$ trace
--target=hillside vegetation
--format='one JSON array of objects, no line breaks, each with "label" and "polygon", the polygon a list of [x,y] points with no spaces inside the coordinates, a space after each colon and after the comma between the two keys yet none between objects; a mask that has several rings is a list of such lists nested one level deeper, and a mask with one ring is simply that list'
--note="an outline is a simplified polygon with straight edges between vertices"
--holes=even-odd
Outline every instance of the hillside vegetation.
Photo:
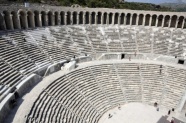
[{"label": "hillside vegetation", "polygon": [[[74,4],[78,4],[84,7],[97,8],[95,7],[104,8],[112,8],[123,9],[140,10],[145,10],[162,11],[174,11],[169,7],[165,7],[158,5],[146,3],[142,3],[128,2],[124,2],[126,3],[118,2],[121,0],[28,0],[29,2],[40,3],[44,3],[48,4],[55,5],[70,6]],[[20,2],[24,2],[24,0],[7,0],[9,1]]]},{"label": "hillside vegetation", "polygon": [[164,3],[160,5],[171,8],[175,11],[182,12],[186,12],[186,4],[184,3]]}]

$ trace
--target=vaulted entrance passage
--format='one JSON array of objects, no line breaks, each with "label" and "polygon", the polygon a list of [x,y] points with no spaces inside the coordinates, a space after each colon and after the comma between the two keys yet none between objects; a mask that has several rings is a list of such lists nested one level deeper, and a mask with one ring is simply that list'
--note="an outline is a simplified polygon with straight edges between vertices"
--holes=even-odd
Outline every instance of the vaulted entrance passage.
[{"label": "vaulted entrance passage", "polygon": [[151,26],[156,26],[157,15],[153,15],[152,17]]},{"label": "vaulted entrance passage", "polygon": [[124,23],[124,19],[125,15],[126,14],[122,13],[120,19],[120,24],[123,25]]},{"label": "vaulted entrance passage", "polygon": [[129,12],[127,15],[126,21],[126,25],[130,25],[131,14]]},{"label": "vaulted entrance passage", "polygon": [[158,18],[158,25],[156,26],[161,27],[163,23],[163,15],[160,15]]},{"label": "vaulted entrance passage", "polygon": [[104,13],[103,16],[103,24],[107,24],[107,13]]},{"label": "vaulted entrance passage", "polygon": [[77,24],[77,12],[73,12],[73,24]]},{"label": "vaulted entrance passage", "polygon": [[162,27],[168,27],[169,25],[170,20],[170,16],[168,14],[166,17],[165,15],[164,26]]},{"label": "vaulted entrance passage", "polygon": [[89,24],[90,23],[89,20],[89,12],[86,12],[85,15],[86,20],[85,18],[85,24]]},{"label": "vaulted entrance passage", "polygon": [[174,119],[174,123],[185,123],[177,117],[175,116],[177,115],[176,112],[172,112],[172,114],[171,115],[167,115],[167,113],[169,109],[161,108],[160,107],[158,112],[156,108],[156,107],[145,104],[139,103],[128,103],[114,108],[105,113],[99,121],[99,123],[170,123],[171,119],[172,121],[172,116]]},{"label": "vaulted entrance passage", "polygon": [[113,13],[110,13],[109,16],[109,24],[112,24],[113,19],[112,21],[113,17],[112,19]]},{"label": "vaulted entrance passage", "polygon": [[91,24],[95,24],[95,16],[96,16],[95,12],[92,12],[91,19]]},{"label": "vaulted entrance passage", "polygon": [[145,17],[145,26],[149,26],[150,22],[150,15],[148,13]]},{"label": "vaulted entrance passage", "polygon": [[121,59],[124,59],[125,58],[125,54],[122,54],[121,57]]},{"label": "vaulted entrance passage", "polygon": [[71,20],[71,12],[67,12],[67,23],[66,21],[67,25],[70,25],[72,23]]},{"label": "vaulted entrance passage", "polygon": [[137,18],[137,14],[133,14],[132,21],[132,25],[136,25]]},{"label": "vaulted entrance passage", "polygon": [[98,12],[98,16],[96,17],[98,17],[97,22],[97,24],[101,24],[101,18],[102,20],[101,16],[102,16],[101,12]]},{"label": "vaulted entrance passage", "polygon": [[60,12],[61,20],[61,25],[65,25],[65,12],[61,11],[63,12]]},{"label": "vaulted entrance passage", "polygon": [[118,24],[119,13],[116,13],[114,17],[114,24]]},{"label": "vaulted entrance passage", "polygon": [[170,27],[174,27],[175,29],[176,25],[177,17],[176,15],[173,15],[171,20],[171,24]]},{"label": "vaulted entrance passage", "polygon": [[137,21],[138,25],[143,25],[143,22],[144,16],[145,15],[141,14],[139,16],[139,20],[138,23]]},{"label": "vaulted entrance passage", "polygon": [[79,15],[79,24],[83,24],[83,12],[80,12]]}]

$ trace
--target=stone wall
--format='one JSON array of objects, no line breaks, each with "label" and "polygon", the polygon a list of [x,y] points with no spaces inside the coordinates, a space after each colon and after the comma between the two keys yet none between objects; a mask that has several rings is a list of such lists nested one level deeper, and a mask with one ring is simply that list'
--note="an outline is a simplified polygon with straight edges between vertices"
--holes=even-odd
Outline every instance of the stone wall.
[{"label": "stone wall", "polygon": [[18,5],[16,6],[1,6],[0,13],[0,19],[2,23],[0,23],[0,30],[6,30],[23,29],[40,27],[47,26],[67,25],[86,24],[91,24],[98,25],[96,24],[115,25],[139,25],[148,26],[165,27],[182,28],[186,28],[185,21],[186,13],[182,12],[166,12],[148,11],[144,11],[119,9],[97,8],[80,8],[62,7],[38,5],[32,5],[28,8],[26,8],[22,5]]}]

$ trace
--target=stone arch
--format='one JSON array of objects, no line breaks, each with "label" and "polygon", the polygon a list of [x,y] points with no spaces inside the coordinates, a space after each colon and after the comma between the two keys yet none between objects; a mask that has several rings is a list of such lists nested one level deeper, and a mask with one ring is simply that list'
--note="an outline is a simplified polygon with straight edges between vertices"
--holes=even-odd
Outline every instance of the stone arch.
[{"label": "stone arch", "polygon": [[137,15],[135,12],[132,17],[132,25],[136,25]]},{"label": "stone arch", "polygon": [[79,24],[83,24],[83,13],[82,10],[79,14]]},{"label": "stone arch", "polygon": [[28,20],[27,18],[28,22],[28,27],[31,28],[35,28],[35,26],[34,13],[32,11],[28,11],[27,14],[27,16]]},{"label": "stone arch", "polygon": [[156,26],[157,15],[152,15],[151,27],[152,26]]},{"label": "stone arch", "polygon": [[96,16],[95,12],[92,12],[91,17],[91,24],[95,24],[95,16]]},{"label": "stone arch", "polygon": [[5,22],[4,19],[4,14],[2,13],[0,13],[0,23],[1,21],[0,26],[0,30],[5,30],[6,28]]},{"label": "stone arch", "polygon": [[112,24],[113,14],[114,13],[109,13],[109,24]]},{"label": "stone arch", "polygon": [[90,19],[89,21],[89,14],[90,16],[89,12],[86,12],[85,15],[86,20],[85,18],[85,24],[89,24]]},{"label": "stone arch", "polygon": [[118,24],[119,17],[119,13],[115,13],[114,20],[114,24]]},{"label": "stone arch", "polygon": [[21,27],[20,26],[20,22],[18,13],[15,11],[13,11],[11,12],[12,16],[12,20],[14,28],[15,29],[20,29]]},{"label": "stone arch", "polygon": [[126,17],[126,25],[130,25],[131,15],[129,12]]},{"label": "stone arch", "polygon": [[149,24],[150,20],[150,14],[147,14],[145,17],[145,26],[149,26],[150,22]]},{"label": "stone arch", "polygon": [[5,11],[3,12],[4,14],[4,19],[5,21],[6,29],[10,30],[13,29],[12,15],[11,14],[9,11]]},{"label": "stone arch", "polygon": [[183,20],[184,22],[184,17],[182,16],[180,16],[178,20],[177,28],[182,28]]},{"label": "stone arch", "polygon": [[171,19],[171,23],[170,27],[175,27],[176,26],[177,16],[178,15],[173,15]]},{"label": "stone arch", "polygon": [[166,15],[164,19],[164,23],[163,27],[168,27],[169,25],[170,20],[170,16],[168,15]]},{"label": "stone arch", "polygon": [[77,24],[77,12],[75,10],[73,13],[73,24]]},{"label": "stone arch", "polygon": [[34,12],[35,26],[37,27],[41,27],[42,26],[41,23],[42,23],[41,20],[41,16],[39,15],[41,15],[39,11],[34,11]]},{"label": "stone arch", "polygon": [[186,19],[184,19],[184,23],[183,27],[185,30],[186,26]]},{"label": "stone arch", "polygon": [[21,28],[26,29],[28,28],[27,15],[28,14],[24,11],[19,11],[20,18],[20,22]]},{"label": "stone arch", "polygon": [[101,19],[102,13],[100,12],[98,12],[98,13],[97,17],[98,16],[97,20],[97,24],[101,24],[101,21],[102,17]]},{"label": "stone arch", "polygon": [[107,24],[107,14],[106,11],[103,15],[103,24]]},{"label": "stone arch", "polygon": [[54,24],[54,13],[51,11],[49,11],[48,14],[48,24],[49,26],[53,26]]},{"label": "stone arch", "polygon": [[138,25],[143,25],[144,15],[142,14],[139,15]]},{"label": "stone arch", "polygon": [[55,25],[60,25],[61,24],[60,20],[61,21],[59,17],[59,15],[60,17],[59,12],[56,11],[54,14],[55,14]]},{"label": "stone arch", "polygon": [[158,18],[158,25],[156,26],[161,27],[162,25],[162,24],[164,16],[163,15],[159,15]]},{"label": "stone arch", "polygon": [[42,26],[48,26],[47,23],[47,13],[44,11],[42,11],[41,14],[41,18]]},{"label": "stone arch", "polygon": [[69,25],[71,24],[71,12],[69,10],[67,13],[67,23],[66,21],[67,25]]},{"label": "stone arch", "polygon": [[61,25],[65,25],[65,12],[63,10],[61,13],[60,11],[61,21]]},{"label": "stone arch", "polygon": [[[120,24],[124,24],[125,15],[126,14],[122,13],[120,19]],[[125,21],[126,21],[126,20],[125,19]]]}]

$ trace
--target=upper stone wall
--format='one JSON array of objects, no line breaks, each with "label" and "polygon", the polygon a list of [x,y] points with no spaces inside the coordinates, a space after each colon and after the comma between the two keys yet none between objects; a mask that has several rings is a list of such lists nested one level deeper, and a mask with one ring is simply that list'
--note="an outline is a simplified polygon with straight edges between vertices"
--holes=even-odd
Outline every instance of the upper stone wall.
[{"label": "upper stone wall", "polygon": [[169,12],[153,11],[137,10],[120,9],[104,8],[92,8],[84,7],[86,8],[77,7],[77,8],[61,6],[52,6],[45,4],[30,4],[30,7],[26,8],[25,8],[23,4],[9,5],[3,4],[2,6],[0,3],[0,12],[7,11],[7,10],[10,11],[17,11],[22,9],[25,10],[30,10],[35,11],[33,10],[44,11],[55,11],[53,12],[58,11],[83,11],[98,12],[117,13],[115,12],[120,13],[129,13],[134,14],[134,13],[138,14],[142,14],[147,15],[145,14],[155,15],[153,14],[158,15],[173,15],[182,16],[186,16],[186,12]]},{"label": "upper stone wall", "polygon": [[186,27],[185,20],[186,16],[186,12],[163,12],[153,11],[131,10],[121,9],[99,8],[80,8],[82,7],[76,8],[68,7],[54,6],[35,4],[31,4],[29,8],[25,8],[24,5],[18,4],[17,5],[3,6],[0,7],[0,19],[2,23],[0,25],[0,30],[6,30],[23,29],[39,27],[46,26],[65,25],[82,24],[102,24],[135,25],[153,26],[160,27],[165,27],[184,28]]}]

